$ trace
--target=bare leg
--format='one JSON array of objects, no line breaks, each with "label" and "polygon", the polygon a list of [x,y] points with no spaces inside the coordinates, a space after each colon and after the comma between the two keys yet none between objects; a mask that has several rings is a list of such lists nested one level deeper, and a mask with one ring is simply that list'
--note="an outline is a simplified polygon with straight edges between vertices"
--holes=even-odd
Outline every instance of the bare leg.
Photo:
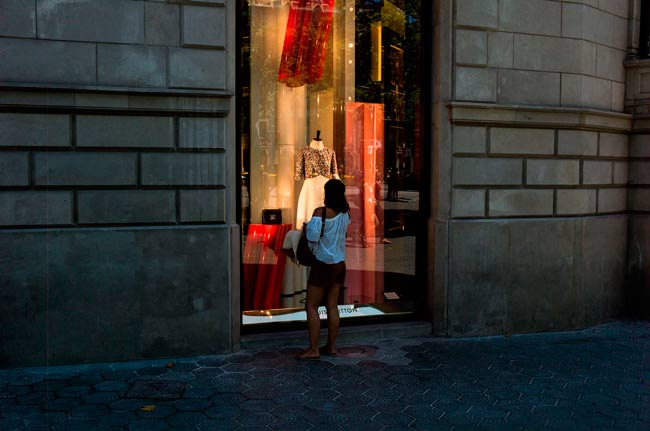
[{"label": "bare leg", "polygon": [[339,330],[340,320],[338,308],[338,296],[341,285],[339,284],[335,284],[327,291],[327,306],[326,304],[327,311],[328,333],[328,343],[320,350],[325,354],[336,354],[337,351],[336,346],[336,340]]},{"label": "bare leg", "polygon": [[301,358],[314,358],[319,357],[320,353],[319,354],[320,319],[318,315],[318,307],[324,294],[324,288],[312,285],[308,285],[307,290],[307,294],[305,304],[305,308],[307,315],[307,320],[309,343],[309,347],[298,356]]}]

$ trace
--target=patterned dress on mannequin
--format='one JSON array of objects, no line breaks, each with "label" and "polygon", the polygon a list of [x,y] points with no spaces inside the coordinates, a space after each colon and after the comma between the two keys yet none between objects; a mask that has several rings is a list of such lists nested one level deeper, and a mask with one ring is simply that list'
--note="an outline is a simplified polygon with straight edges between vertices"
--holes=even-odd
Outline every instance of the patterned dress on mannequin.
[{"label": "patterned dress on mannequin", "polygon": [[[335,152],[331,149],[322,146],[322,141],[314,141],[309,146],[303,147],[296,161],[295,180],[305,179],[300,193],[296,213],[296,229],[300,229],[303,223],[308,221],[311,217],[315,209],[323,205],[324,195],[324,184],[332,177],[338,178],[338,171]],[[320,145],[314,143],[321,142]]]}]

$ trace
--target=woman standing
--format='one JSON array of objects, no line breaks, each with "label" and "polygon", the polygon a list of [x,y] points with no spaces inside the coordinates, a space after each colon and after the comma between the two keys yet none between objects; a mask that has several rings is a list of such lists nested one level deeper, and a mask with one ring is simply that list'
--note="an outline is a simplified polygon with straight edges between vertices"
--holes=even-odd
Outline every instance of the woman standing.
[{"label": "woman standing", "polygon": [[[339,328],[338,295],[344,283],[346,274],[345,255],[345,242],[347,230],[350,223],[349,206],[345,196],[345,186],[340,180],[332,179],[324,185],[324,207],[317,208],[307,226],[306,235],[311,249],[316,259],[312,265],[307,284],[306,308],[309,339],[309,347],[296,357],[300,359],[319,359],[320,354],[329,355],[335,355],[337,351],[335,343]],[[326,345],[319,349],[320,319],[318,313],[318,307],[325,296],[326,301],[328,332],[328,340]],[[323,211],[325,211],[325,216],[323,221]]]}]

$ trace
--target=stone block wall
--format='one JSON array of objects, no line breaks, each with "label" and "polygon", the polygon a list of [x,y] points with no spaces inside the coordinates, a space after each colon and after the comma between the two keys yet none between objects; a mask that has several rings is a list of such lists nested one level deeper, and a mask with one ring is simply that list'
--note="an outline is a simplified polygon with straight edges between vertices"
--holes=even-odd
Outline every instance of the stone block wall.
[{"label": "stone block wall", "polygon": [[590,326],[622,315],[624,296],[622,285],[626,269],[627,215],[615,215],[604,217],[560,218],[542,221],[538,219],[454,221],[449,228],[450,242],[448,332],[453,335],[489,335],[561,330]]},{"label": "stone block wall", "polygon": [[[216,99],[216,109],[202,112],[205,117],[164,116],[134,116],[128,112],[118,115],[91,115],[74,113],[80,107],[71,107],[71,114],[46,114],[0,113],[0,148],[4,149],[0,162],[4,168],[0,174],[0,226],[81,226],[97,224],[165,223],[172,224],[191,222],[226,223],[226,140],[227,120],[223,115],[227,107]],[[42,202],[30,195],[49,194],[48,215],[40,217]],[[198,193],[202,199],[190,198]],[[181,214],[198,214],[188,218]],[[25,219],[25,214],[31,214],[32,218]]]},{"label": "stone block wall", "polygon": [[[625,115],[600,117],[593,113],[594,125],[580,125],[570,118],[577,112],[568,110],[563,113],[557,110],[538,107],[528,109],[498,108],[483,104],[453,104],[452,133],[453,144],[451,210],[451,218],[569,217],[621,213],[627,212],[628,152],[626,128],[630,123]],[[528,125],[518,121],[517,116],[529,118]],[[541,116],[552,117],[553,124]],[[533,117],[541,117],[540,121],[534,122]]]},{"label": "stone block wall", "polygon": [[556,0],[456,0],[454,36],[454,100],[511,104],[548,105],[595,108],[623,112],[625,72],[622,64],[626,54],[628,4],[627,0],[560,1]]},{"label": "stone block wall", "polygon": [[[0,0],[0,253],[1,315],[15,326],[15,331],[4,331],[0,351],[0,366],[111,360],[230,351],[237,348],[239,324],[239,229],[236,223],[236,157],[234,127],[234,2],[217,1],[143,0]],[[56,348],[57,344],[78,348]]]},{"label": "stone block wall", "polygon": [[451,156],[450,209],[447,235],[449,248],[446,333],[453,335],[477,335],[555,330],[584,327],[623,315],[628,233],[628,133],[633,119],[627,114],[568,108],[541,106],[516,106],[481,103],[453,102],[449,105]]},{"label": "stone block wall", "polygon": [[0,16],[0,50],[3,54],[3,60],[0,64],[0,83],[59,84],[99,86],[233,90],[226,60],[228,54],[227,43],[233,44],[233,40],[227,40],[226,1],[195,2],[176,0],[162,2],[157,0],[113,0],[109,1],[65,0],[1,0],[0,5],[3,12]]},{"label": "stone block wall", "polygon": [[444,294],[446,305],[445,333],[453,335],[522,332],[579,328],[622,315],[628,228],[628,180],[633,168],[628,161],[632,117],[624,112],[625,72],[628,26],[628,0],[454,0],[445,3],[452,24],[440,23],[441,41],[449,46],[440,50],[440,74],[448,70],[454,79],[440,82],[439,94],[447,94],[447,119],[440,117],[441,130],[437,160],[440,172],[449,172],[450,182],[439,185],[439,198],[450,203],[437,203],[439,225],[446,219],[446,229],[437,246],[447,246]]}]

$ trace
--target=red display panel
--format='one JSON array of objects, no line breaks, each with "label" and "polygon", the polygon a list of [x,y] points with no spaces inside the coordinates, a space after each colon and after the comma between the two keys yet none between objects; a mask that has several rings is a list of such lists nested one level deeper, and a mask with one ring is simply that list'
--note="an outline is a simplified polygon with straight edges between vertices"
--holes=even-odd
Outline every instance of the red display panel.
[{"label": "red display panel", "polygon": [[331,27],[334,4],[334,0],[295,0],[290,3],[291,7],[288,19],[278,77],[278,81],[290,87],[299,87],[303,85],[317,83],[322,78],[325,60],[326,49]]}]

